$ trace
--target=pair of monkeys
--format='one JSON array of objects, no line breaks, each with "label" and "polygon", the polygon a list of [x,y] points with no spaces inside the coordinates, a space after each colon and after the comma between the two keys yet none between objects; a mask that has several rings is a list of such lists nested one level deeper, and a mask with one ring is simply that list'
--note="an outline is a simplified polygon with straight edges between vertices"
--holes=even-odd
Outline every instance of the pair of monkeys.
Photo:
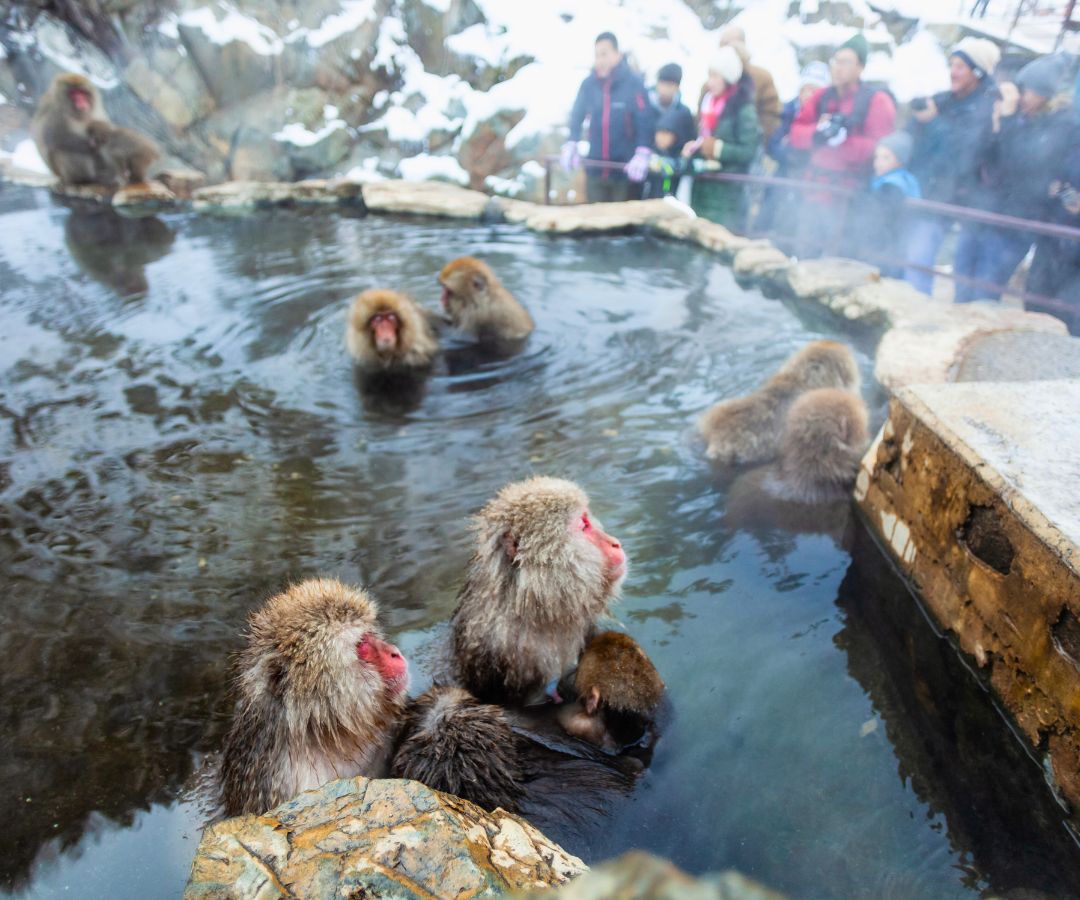
[{"label": "pair of monkeys", "polygon": [[372,596],[332,580],[308,580],[272,598],[250,618],[247,645],[238,658],[234,718],[224,746],[219,776],[222,811],[228,815],[262,812],[300,792],[335,778],[355,775],[409,777],[491,809],[523,810],[563,794],[572,805],[585,794],[619,786],[620,778],[610,766],[589,757],[560,754],[524,733],[520,723],[527,705],[544,696],[550,684],[578,662],[571,684],[578,698],[559,710],[559,720],[568,733],[610,750],[616,748],[607,717],[625,714],[650,720],[665,688],[649,658],[627,635],[597,631],[597,624],[617,594],[628,564],[620,542],[605,533],[591,515],[588,498],[576,484],[558,478],[536,477],[504,487],[473,519],[474,549],[452,618],[449,651],[454,685],[435,686],[410,702],[407,697],[408,665],[397,648],[383,640]]},{"label": "pair of monkeys", "polygon": [[860,459],[868,443],[868,411],[859,393],[860,379],[857,366],[849,347],[831,340],[817,340],[806,345],[790,357],[758,390],[746,396],[718,402],[702,415],[698,424],[699,431],[707,442],[706,457],[725,464],[744,464],[774,461],[762,481],[762,487],[777,499],[805,503],[818,503],[841,499],[849,492],[857,474]]},{"label": "pair of monkeys", "polygon": [[[355,297],[350,308],[346,329],[346,345],[360,370],[369,374],[422,372],[431,366],[439,350],[435,327],[429,314],[408,296],[392,290],[370,289]],[[506,289],[490,266],[474,257],[460,257],[445,265],[437,278],[442,289],[441,304],[452,325],[483,343],[509,348],[520,345],[534,329],[533,319],[522,304]]]},{"label": "pair of monkeys", "polygon": [[73,73],[63,73],[56,76],[40,102],[31,123],[31,134],[43,159],[62,183],[74,185],[90,184],[113,188],[145,182],[149,166],[160,157],[160,150],[153,141],[135,131],[112,124],[105,113],[97,88],[84,76]]}]

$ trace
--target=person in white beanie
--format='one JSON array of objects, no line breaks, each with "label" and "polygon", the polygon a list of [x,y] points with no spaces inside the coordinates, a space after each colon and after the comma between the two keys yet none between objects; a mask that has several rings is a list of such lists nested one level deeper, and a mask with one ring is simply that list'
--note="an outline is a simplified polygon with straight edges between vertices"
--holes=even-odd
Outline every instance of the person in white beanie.
[{"label": "person in white beanie", "polygon": [[[748,171],[762,140],[762,133],[753,98],[753,82],[744,71],[740,56],[732,46],[723,46],[718,49],[710,61],[708,78],[698,117],[698,139],[684,146],[683,155],[692,159],[693,171],[707,175],[714,171],[744,173]],[[740,216],[742,188],[740,184],[695,177],[691,194],[691,205],[697,214],[728,227],[735,227]]]},{"label": "person in white beanie", "polygon": [[[987,38],[965,37],[950,52],[950,90],[927,98],[918,98],[911,103],[913,150],[909,168],[917,178],[927,199],[958,205],[971,205],[977,188],[978,156],[992,126],[993,105],[998,90],[992,75],[1001,57],[999,47]],[[932,293],[933,274],[925,270],[933,266],[949,226],[949,220],[934,216],[923,216],[911,222],[906,256],[910,263],[904,273],[905,280],[924,293]]]}]

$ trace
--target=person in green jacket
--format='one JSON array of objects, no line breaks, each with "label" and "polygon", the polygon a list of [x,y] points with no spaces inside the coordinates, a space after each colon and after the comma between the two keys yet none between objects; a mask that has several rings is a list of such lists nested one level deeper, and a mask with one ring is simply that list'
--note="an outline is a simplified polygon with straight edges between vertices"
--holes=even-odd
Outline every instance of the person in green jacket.
[{"label": "person in green jacket", "polygon": [[[699,113],[699,138],[685,145],[683,155],[692,159],[692,170],[699,175],[715,172],[747,173],[762,143],[762,132],[755,106],[752,79],[744,73],[742,61],[733,47],[726,46],[719,49],[710,64],[708,78]],[[691,193],[691,206],[698,215],[731,228],[736,227],[741,217],[743,184],[695,177]]]}]

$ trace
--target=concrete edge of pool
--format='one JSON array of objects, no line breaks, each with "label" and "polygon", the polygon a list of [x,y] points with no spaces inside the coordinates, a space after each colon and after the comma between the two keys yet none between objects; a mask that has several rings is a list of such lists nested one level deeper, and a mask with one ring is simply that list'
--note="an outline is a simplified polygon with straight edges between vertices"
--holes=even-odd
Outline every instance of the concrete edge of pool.
[{"label": "concrete edge of pool", "polygon": [[[48,178],[7,169],[0,172],[10,182],[49,187],[60,196],[112,205],[126,215],[146,215],[189,206],[202,213],[238,214],[274,206],[357,205],[373,212],[512,222],[541,233],[575,235],[614,233],[642,229],[701,246],[731,266],[738,277],[795,302],[818,305],[850,323],[879,332],[874,374],[890,395],[890,415],[864,458],[854,496],[866,521],[943,631],[952,632],[1047,770],[1057,790],[1075,808],[1080,802],[1080,547],[1080,470],[1068,454],[1080,432],[1080,339],[1069,338],[1064,323],[1050,316],[984,303],[956,306],[931,300],[902,281],[882,277],[874,267],[847,259],[792,260],[768,241],[739,237],[721,226],[693,216],[684,206],[663,200],[557,207],[501,198],[439,182],[316,180],[294,183],[235,182],[192,190],[183,200],[164,187],[130,188],[111,197],[90,189],[59,190]],[[992,365],[976,379],[961,373],[974,347],[1016,334],[1037,347],[1031,373],[995,379]]]}]

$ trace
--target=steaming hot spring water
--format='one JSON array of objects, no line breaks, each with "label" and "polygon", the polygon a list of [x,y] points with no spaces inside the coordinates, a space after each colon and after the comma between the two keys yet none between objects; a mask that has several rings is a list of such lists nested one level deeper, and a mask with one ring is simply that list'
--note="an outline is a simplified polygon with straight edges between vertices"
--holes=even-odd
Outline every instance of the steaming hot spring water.
[{"label": "steaming hot spring water", "polygon": [[[372,588],[387,631],[413,663],[413,692],[427,686],[431,647],[452,610],[469,551],[465,519],[504,483],[538,472],[580,481],[606,529],[622,540],[632,562],[615,618],[646,648],[667,683],[673,712],[647,772],[600,826],[565,843],[590,863],[635,847],[655,851],[694,873],[733,867],[795,897],[971,897],[1023,887],[1069,897],[1080,882],[1080,852],[1039,771],[946,638],[937,635],[855,517],[842,505],[811,515],[779,516],[740,486],[740,473],[717,471],[704,462],[691,425],[711,401],[751,390],[801,344],[828,335],[854,343],[875,428],[886,410],[871,373],[872,339],[840,335],[832,322],[737,284],[728,268],[697,248],[643,235],[581,239],[540,237],[513,226],[278,211],[231,219],[180,214],[137,220],[65,208],[41,191],[6,188],[0,198],[0,577],[2,581],[4,886],[22,896],[175,897],[182,890],[200,834],[201,816],[186,787],[225,734],[229,662],[249,611],[288,582],[321,573]],[[538,327],[522,353],[508,359],[486,359],[453,341],[422,392],[389,400],[360,392],[342,341],[347,301],[367,286],[397,287],[435,309],[439,267],[463,253],[482,256],[531,310]]]}]

